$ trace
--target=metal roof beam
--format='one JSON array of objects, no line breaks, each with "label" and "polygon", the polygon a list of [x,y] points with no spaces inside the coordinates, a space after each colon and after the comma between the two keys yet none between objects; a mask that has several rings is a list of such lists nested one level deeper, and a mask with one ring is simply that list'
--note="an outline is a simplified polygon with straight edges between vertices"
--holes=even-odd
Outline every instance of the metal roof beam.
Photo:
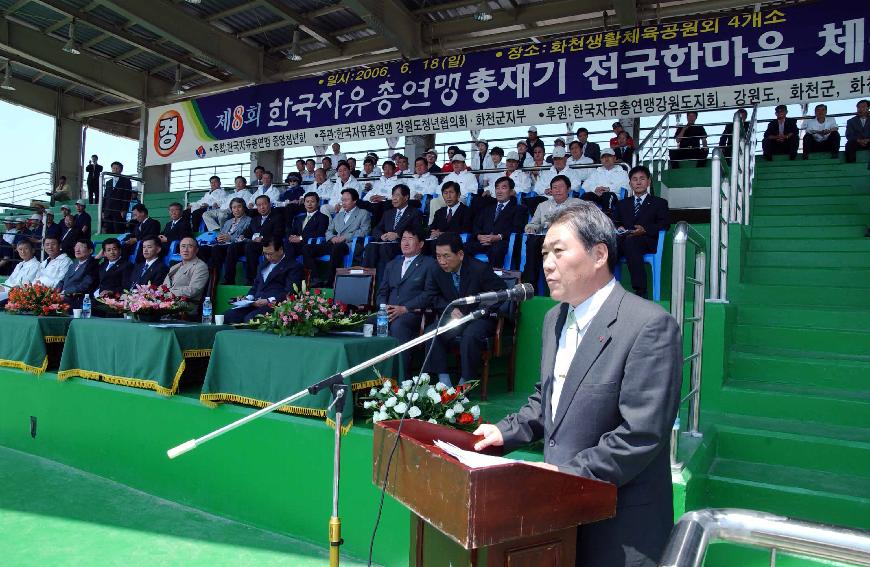
[{"label": "metal roof beam", "polygon": [[423,48],[421,23],[405,6],[400,0],[346,0],[345,5],[363,19],[371,29],[381,34],[407,58],[418,58],[426,55]]},{"label": "metal roof beam", "polygon": [[282,3],[276,0],[261,0],[262,5],[266,7],[278,15],[295,24],[304,32],[310,36],[325,44],[336,48],[340,48],[340,43],[330,37],[330,32],[326,30],[310,20],[305,15],[295,13]]},{"label": "metal roof beam", "polygon": [[211,22],[215,22],[231,16],[248,10],[258,5],[260,0],[254,0],[254,1],[243,3],[216,13],[206,18],[206,21]]},{"label": "metal roof beam", "polygon": [[262,78],[263,52],[228,34],[222,33],[207,22],[192,16],[165,0],[105,0],[104,4],[113,11],[144,28],[179,45],[194,56],[212,61],[216,65],[230,70],[234,75],[253,82],[259,82]]},{"label": "metal roof beam", "polygon": [[41,70],[82,85],[102,90],[120,98],[132,101],[143,102],[151,96],[161,96],[167,94],[171,87],[169,83],[114,63],[104,58],[91,56],[85,53],[76,56],[62,52],[63,42],[47,36],[7,17],[4,25],[0,27],[0,50],[12,55],[24,62],[33,62]]}]

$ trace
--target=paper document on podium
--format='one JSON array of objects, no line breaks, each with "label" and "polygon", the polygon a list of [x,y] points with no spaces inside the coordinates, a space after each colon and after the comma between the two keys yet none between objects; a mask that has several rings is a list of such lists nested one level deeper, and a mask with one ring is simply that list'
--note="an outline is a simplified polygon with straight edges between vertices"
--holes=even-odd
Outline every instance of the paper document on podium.
[{"label": "paper document on podium", "polygon": [[516,460],[500,457],[483,454],[472,451],[463,450],[450,443],[445,442],[441,440],[435,440],[434,445],[441,449],[446,453],[454,457],[462,463],[471,468],[481,468],[517,462]]}]

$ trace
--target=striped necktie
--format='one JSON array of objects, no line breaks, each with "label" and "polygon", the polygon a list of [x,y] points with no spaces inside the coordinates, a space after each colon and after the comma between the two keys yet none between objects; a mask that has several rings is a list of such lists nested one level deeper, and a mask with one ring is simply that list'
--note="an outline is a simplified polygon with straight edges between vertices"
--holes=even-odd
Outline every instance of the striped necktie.
[{"label": "striped necktie", "polygon": [[634,215],[637,216],[642,204],[642,201],[640,197],[635,197],[634,208]]},{"label": "striped necktie", "polygon": [[456,290],[459,291],[460,287],[460,276],[458,272],[452,272],[451,274],[453,282],[453,284]]},{"label": "striped necktie", "polygon": [[505,206],[505,204],[503,203],[499,203],[496,208],[495,213],[494,220],[497,220],[499,216],[503,210]]}]

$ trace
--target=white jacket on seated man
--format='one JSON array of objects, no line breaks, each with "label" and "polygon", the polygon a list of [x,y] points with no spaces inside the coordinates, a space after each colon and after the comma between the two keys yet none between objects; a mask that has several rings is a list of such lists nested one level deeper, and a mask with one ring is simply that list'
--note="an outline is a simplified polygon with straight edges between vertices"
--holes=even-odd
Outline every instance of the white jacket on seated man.
[{"label": "white jacket on seated man", "polygon": [[[362,192],[360,183],[355,177],[351,176],[349,168],[343,164],[338,170],[338,174],[329,189],[318,193],[321,199],[325,199],[327,203],[323,204],[321,208],[321,212],[331,217],[337,213],[341,206],[341,192],[346,189],[355,189],[358,193]],[[346,173],[348,178],[342,180],[342,175]]]},{"label": "white jacket on seated man", "polygon": [[552,156],[553,160],[553,165],[550,169],[541,171],[538,176],[534,189],[535,193],[540,196],[545,196],[552,200],[552,196],[547,191],[553,178],[559,175],[563,175],[569,178],[571,182],[570,191],[576,191],[580,189],[583,182],[577,170],[570,169],[567,165],[567,154],[564,148],[560,147],[556,147],[553,152]]},{"label": "white jacket on seated man", "polygon": [[611,148],[604,148],[601,152],[602,166],[594,170],[590,177],[583,182],[583,189],[587,192],[595,192],[597,188],[604,187],[619,197],[621,188],[629,189],[629,180],[627,172],[622,167],[615,165],[615,156]]},{"label": "white jacket on seated man", "polygon": [[[40,262],[33,255],[33,247],[28,243],[26,244],[19,244],[18,251],[22,259],[15,267],[12,273],[2,285],[0,288],[0,301],[5,301],[8,297],[8,290],[26,284],[33,283],[36,279],[40,270]],[[27,258],[25,261],[25,254]]]}]

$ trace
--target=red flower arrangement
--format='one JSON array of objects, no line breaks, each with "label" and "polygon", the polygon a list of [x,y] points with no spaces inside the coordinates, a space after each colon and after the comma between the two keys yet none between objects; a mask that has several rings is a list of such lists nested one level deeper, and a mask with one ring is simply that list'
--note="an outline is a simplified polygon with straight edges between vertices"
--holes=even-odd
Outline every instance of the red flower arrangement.
[{"label": "red flower arrangement", "polygon": [[19,313],[28,313],[45,316],[61,316],[66,315],[69,307],[63,300],[59,291],[39,283],[25,284],[11,289],[5,311]]},{"label": "red flower arrangement", "polygon": [[255,317],[249,326],[265,332],[270,332],[283,336],[291,335],[300,336],[313,336],[319,332],[337,328],[356,326],[364,322],[369,314],[352,314],[344,304],[322,296],[320,289],[307,290],[303,281],[301,289],[294,286],[294,293],[290,295],[286,301],[279,303],[271,312]]},{"label": "red flower arrangement", "polygon": [[108,296],[97,298],[98,301],[110,309],[120,313],[130,313],[137,317],[142,315],[156,317],[190,310],[191,305],[186,297],[174,295],[166,285],[142,284],[135,286],[133,290],[127,291],[118,297]]}]

